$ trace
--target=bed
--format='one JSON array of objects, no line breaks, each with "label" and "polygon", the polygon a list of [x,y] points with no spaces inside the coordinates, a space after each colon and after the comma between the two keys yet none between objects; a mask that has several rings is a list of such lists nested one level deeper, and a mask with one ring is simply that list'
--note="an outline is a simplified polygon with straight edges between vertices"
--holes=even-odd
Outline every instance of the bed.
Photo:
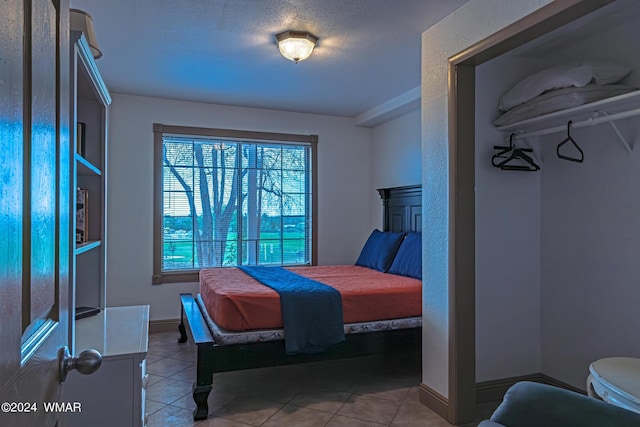
[{"label": "bed", "polygon": [[[405,276],[362,266],[368,241],[358,261],[362,265],[294,267],[283,269],[317,280],[338,290],[342,296],[344,318],[340,324],[344,331],[344,339],[321,351],[291,353],[284,339],[291,329],[284,335],[282,316],[278,293],[264,285],[238,268],[201,269],[201,292],[197,295],[181,294],[181,321],[179,327],[181,344],[189,341],[195,347],[196,365],[196,379],[193,389],[193,397],[196,404],[194,420],[206,419],[208,414],[207,398],[212,389],[213,373],[386,353],[391,354],[395,351],[420,351],[421,335],[421,279]],[[419,235],[421,228],[421,188],[417,186],[406,186],[378,190],[383,204],[383,233],[388,234]],[[406,251],[409,239],[404,238],[397,252]],[[380,282],[381,289],[370,291],[375,288],[372,282]],[[397,270],[398,263],[391,260],[392,268]],[[377,313],[379,307],[387,311]]]}]

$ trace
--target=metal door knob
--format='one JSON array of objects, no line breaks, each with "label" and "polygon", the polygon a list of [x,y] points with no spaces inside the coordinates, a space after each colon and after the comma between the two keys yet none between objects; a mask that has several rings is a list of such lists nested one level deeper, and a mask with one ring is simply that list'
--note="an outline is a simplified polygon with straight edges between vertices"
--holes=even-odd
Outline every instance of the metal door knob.
[{"label": "metal door knob", "polygon": [[91,374],[98,370],[101,365],[102,357],[98,351],[91,349],[83,351],[76,357],[70,355],[68,347],[65,346],[60,349],[60,382],[64,382],[69,372],[75,369],[80,373],[86,375]]}]

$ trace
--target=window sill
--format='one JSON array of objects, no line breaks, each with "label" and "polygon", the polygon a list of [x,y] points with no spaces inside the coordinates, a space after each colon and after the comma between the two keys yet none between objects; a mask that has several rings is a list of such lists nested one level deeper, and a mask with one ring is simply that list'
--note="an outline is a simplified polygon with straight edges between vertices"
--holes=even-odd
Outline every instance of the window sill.
[{"label": "window sill", "polygon": [[191,270],[189,271],[166,272],[159,274],[154,274],[152,280],[152,284],[157,285],[165,283],[178,283],[195,282],[199,282],[199,270]]}]

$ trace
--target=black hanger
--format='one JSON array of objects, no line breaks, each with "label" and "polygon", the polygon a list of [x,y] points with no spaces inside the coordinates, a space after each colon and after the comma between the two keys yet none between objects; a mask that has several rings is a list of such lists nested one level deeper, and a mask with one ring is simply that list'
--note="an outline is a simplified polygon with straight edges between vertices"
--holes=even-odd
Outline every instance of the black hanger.
[{"label": "black hanger", "polygon": [[[513,140],[517,133],[512,133],[510,136],[510,143],[508,147],[502,146],[494,146],[494,149],[502,150],[492,156],[492,165],[503,170],[534,171],[541,169],[530,156],[525,153],[534,151],[532,149],[518,148],[513,145]],[[506,159],[497,163],[496,164],[496,159]],[[522,161],[520,163],[511,163],[515,161]],[[509,156],[505,155],[510,152]]]},{"label": "black hanger", "polygon": [[[567,137],[563,141],[559,143],[556,150],[558,158],[580,163],[584,161],[584,154],[581,149],[573,139],[570,134],[570,130],[572,121],[568,121],[567,126]],[[574,147],[578,150],[580,154],[580,158],[571,157],[560,154],[560,148],[565,144],[569,142],[572,143]]]},{"label": "black hanger", "polygon": [[509,146],[500,146],[494,145],[494,149],[501,150],[501,151],[495,154],[492,158],[492,165],[495,167],[499,167],[499,163],[496,163],[496,159],[503,159],[508,157],[504,155],[511,151],[512,151],[514,147],[513,142],[513,138],[515,137],[516,133],[512,133],[510,136]]}]

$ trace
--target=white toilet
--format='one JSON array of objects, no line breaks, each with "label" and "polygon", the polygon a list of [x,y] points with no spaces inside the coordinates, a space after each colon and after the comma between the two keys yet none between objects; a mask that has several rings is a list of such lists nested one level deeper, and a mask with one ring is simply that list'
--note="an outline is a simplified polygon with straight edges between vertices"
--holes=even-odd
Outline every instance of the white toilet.
[{"label": "white toilet", "polygon": [[603,400],[614,405],[630,410],[640,414],[640,358],[616,357],[611,357],[598,360],[592,363],[589,368],[590,374],[587,379],[587,390],[589,395]]}]

